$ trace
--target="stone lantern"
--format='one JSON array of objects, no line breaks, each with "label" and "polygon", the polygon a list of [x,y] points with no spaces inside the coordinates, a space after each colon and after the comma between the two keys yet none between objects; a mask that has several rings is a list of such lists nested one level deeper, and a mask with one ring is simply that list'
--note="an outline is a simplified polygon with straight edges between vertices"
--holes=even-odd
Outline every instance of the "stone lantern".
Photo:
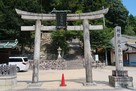
[{"label": "stone lantern", "polygon": [[56,50],[58,50],[58,59],[62,58],[60,54],[61,54],[61,50],[62,50],[60,47]]}]

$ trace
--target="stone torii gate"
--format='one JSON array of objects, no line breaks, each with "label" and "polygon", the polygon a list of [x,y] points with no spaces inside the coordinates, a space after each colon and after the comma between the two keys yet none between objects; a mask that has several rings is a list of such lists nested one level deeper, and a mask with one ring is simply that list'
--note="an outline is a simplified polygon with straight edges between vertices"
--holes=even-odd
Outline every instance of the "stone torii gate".
[{"label": "stone torii gate", "polygon": [[[103,18],[105,13],[107,13],[109,9],[107,9],[109,8],[93,12],[88,13],[74,14],[67,14],[67,21],[72,21],[83,20],[83,25],[77,26],[67,26],[67,31],[72,30],[70,31],[74,30],[78,31],[79,30],[83,30],[84,36],[84,55],[85,61],[86,67],[85,65],[86,75],[86,81],[85,85],[88,85],[93,83],[92,74],[92,64],[93,59],[91,55],[90,40],[90,35],[89,30],[101,30],[103,29],[103,25],[90,25],[88,21],[89,20],[93,20]],[[40,58],[40,45],[41,35],[41,31],[56,31],[56,26],[45,26],[41,24],[41,21],[49,21],[56,20],[56,15],[54,14],[45,14],[33,13],[16,9],[17,14],[21,15],[21,17],[22,19],[27,20],[36,21],[36,24],[32,26],[21,26],[21,31],[35,31],[35,35],[34,50],[34,65],[33,70],[32,83],[38,83],[39,79],[39,63],[38,65]]]}]

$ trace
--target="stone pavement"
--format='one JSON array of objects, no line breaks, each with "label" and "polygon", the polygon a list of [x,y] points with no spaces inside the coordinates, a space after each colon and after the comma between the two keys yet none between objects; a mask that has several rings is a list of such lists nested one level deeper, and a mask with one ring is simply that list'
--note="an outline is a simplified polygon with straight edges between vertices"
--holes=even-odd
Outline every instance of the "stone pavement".
[{"label": "stone pavement", "polygon": [[[112,74],[112,70],[116,68],[113,66],[107,66],[103,68],[93,68],[93,80],[96,84],[97,85],[87,86],[83,86],[83,84],[85,81],[85,69],[81,69],[65,70],[40,70],[39,75],[39,83],[37,84],[33,84],[31,83],[32,77],[32,70],[30,70],[27,72],[21,72],[17,73],[17,86],[15,87],[10,88],[8,87],[4,88],[0,88],[1,89],[0,91],[4,90],[17,91],[53,91],[51,90],[56,91],[136,91],[136,67],[124,67],[125,70],[128,70],[128,75],[133,77],[133,82],[134,88],[124,89],[126,88],[117,88],[119,89],[110,86],[108,82],[109,81],[108,76]],[[61,80],[62,74],[64,72],[65,82],[67,86],[63,87],[60,87]]]}]

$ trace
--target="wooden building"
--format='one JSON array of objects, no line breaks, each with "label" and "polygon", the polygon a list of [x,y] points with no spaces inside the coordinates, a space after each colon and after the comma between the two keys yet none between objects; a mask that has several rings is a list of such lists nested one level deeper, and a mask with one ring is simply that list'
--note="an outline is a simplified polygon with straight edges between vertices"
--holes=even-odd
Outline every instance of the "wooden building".
[{"label": "wooden building", "polygon": [[18,42],[17,38],[16,40],[0,40],[0,64],[6,63],[7,64],[8,64],[10,53],[11,55],[11,50],[15,48],[17,46]]},{"label": "wooden building", "polygon": [[[123,61],[124,65],[132,66],[136,66],[136,37],[132,36],[122,35],[121,42],[123,57]],[[111,56],[111,62],[114,66],[115,62],[115,53],[114,48],[115,42],[114,44],[114,39],[113,37],[111,41],[113,45],[113,49],[111,49],[111,54],[110,52]]]}]

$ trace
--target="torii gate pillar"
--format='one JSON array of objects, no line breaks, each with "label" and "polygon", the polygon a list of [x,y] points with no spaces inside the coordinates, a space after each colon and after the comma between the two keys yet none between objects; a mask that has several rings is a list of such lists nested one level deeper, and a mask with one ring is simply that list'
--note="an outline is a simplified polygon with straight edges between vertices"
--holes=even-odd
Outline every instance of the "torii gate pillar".
[{"label": "torii gate pillar", "polygon": [[83,85],[89,85],[93,84],[92,73],[92,62],[93,60],[91,54],[90,41],[89,25],[89,23],[87,19],[84,19],[83,22],[83,28],[84,32],[83,30],[84,34],[84,52],[85,64],[86,78],[86,83]]},{"label": "torii gate pillar", "polygon": [[33,63],[34,61],[33,68],[33,72],[32,83],[38,83],[39,79],[39,67],[38,63],[39,65],[40,55],[40,47],[41,33],[41,21],[40,20],[36,20],[36,24],[35,29],[36,29],[35,33],[35,37],[34,46],[35,44],[34,49],[34,59]]}]

